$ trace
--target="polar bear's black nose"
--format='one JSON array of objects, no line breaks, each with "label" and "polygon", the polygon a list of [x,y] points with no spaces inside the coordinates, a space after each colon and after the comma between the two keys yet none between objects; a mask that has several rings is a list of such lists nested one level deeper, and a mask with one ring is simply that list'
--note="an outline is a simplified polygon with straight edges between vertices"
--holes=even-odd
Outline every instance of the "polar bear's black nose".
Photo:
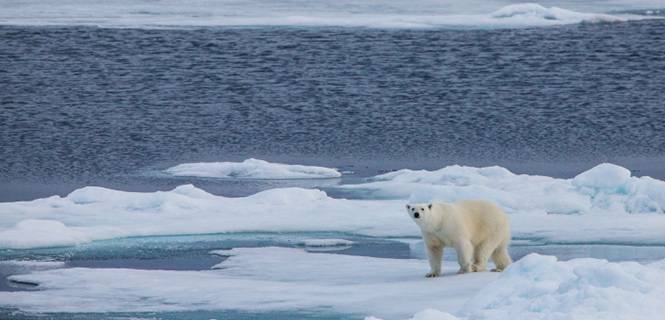
[{"label": "polar bear's black nose", "polygon": [[416,219],[420,217],[420,214],[417,212],[414,213],[414,218],[416,218]]}]

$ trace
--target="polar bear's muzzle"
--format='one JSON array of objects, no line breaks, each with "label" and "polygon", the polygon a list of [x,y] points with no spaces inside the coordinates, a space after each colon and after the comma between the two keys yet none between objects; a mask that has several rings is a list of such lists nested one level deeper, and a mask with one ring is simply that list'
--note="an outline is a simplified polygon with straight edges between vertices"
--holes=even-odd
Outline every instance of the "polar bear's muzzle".
[{"label": "polar bear's muzzle", "polygon": [[417,212],[416,211],[413,215],[414,218],[416,219],[420,218],[420,214]]}]

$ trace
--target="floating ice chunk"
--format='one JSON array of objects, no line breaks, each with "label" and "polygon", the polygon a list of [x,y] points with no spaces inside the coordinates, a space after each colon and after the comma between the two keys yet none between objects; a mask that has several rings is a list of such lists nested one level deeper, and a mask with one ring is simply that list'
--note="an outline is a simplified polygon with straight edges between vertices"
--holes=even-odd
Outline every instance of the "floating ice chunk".
[{"label": "floating ice chunk", "polygon": [[40,290],[27,292],[0,292],[0,306],[36,312],[118,312],[208,310],[234,310],[249,311],[294,310],[328,308],[336,312],[393,318],[406,318],[420,310],[430,308],[455,312],[466,300],[498,275],[494,273],[455,275],[456,264],[444,264],[444,277],[426,280],[427,262],[422,260],[377,258],[334,254],[310,253],[300,249],[286,248],[242,248],[231,250],[233,254],[214,271],[182,271],[72,268],[54,270],[11,276],[10,280],[37,284]]},{"label": "floating ice chunk", "polygon": [[536,3],[520,3],[506,6],[492,13],[491,16],[497,19],[530,20],[544,20],[557,21],[569,23],[590,22],[611,22],[624,21],[625,19],[613,15],[590,13],[584,13],[553,7],[548,8]]},{"label": "floating ice chunk", "polygon": [[307,247],[328,247],[345,246],[349,246],[353,244],[354,242],[349,240],[343,239],[306,239],[301,242],[301,244]]},{"label": "floating ice chunk", "polygon": [[198,163],[187,163],[178,165],[165,170],[166,173],[176,176],[187,176],[238,179],[307,179],[336,178],[341,177],[341,173],[335,169],[315,166],[293,165],[273,163],[257,159],[248,159],[241,162],[220,162]]},{"label": "floating ice chunk", "polygon": [[306,250],[310,252],[325,252],[345,250],[346,249],[351,248],[351,246],[354,242],[349,240],[341,239],[305,239],[300,244],[305,247]]}]

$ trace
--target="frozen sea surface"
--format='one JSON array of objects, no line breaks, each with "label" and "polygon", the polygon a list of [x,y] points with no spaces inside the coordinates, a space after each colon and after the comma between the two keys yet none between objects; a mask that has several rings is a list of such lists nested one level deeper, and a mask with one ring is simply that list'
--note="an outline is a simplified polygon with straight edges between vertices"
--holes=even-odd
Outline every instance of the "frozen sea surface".
[{"label": "frozen sea surface", "polygon": [[[236,240],[236,249],[213,250],[195,255],[183,251],[166,258],[135,251],[147,248],[136,244],[135,249],[125,248],[126,254],[163,263],[163,268],[149,268],[128,259],[122,267],[109,266],[104,259],[94,255],[96,251],[117,248],[121,243],[99,244],[74,258],[66,255],[67,250],[51,251],[51,259],[64,259],[64,265],[46,262],[46,267],[40,267],[38,263],[16,263],[15,268],[24,268],[23,272],[13,271],[6,288],[0,294],[0,301],[4,307],[1,314],[24,318],[50,316],[57,319],[87,317],[103,319],[127,316],[149,316],[165,319],[208,316],[241,319],[259,317],[301,317],[315,319],[331,317],[358,319],[370,314],[392,319],[404,319],[424,308],[436,308],[450,313],[463,314],[464,304],[500,274],[490,273],[458,276],[453,274],[457,268],[454,255],[444,257],[445,275],[435,283],[423,277],[428,264],[400,241],[355,238],[356,252],[310,253],[283,241],[290,238],[292,242],[300,237],[326,236],[310,234],[276,236],[272,243],[287,247],[256,247],[240,238]],[[578,253],[580,249],[596,252],[596,259],[603,258],[603,251],[615,252],[611,261],[637,260],[646,265],[665,257],[664,248],[572,246],[568,251]],[[218,245],[231,239],[221,234],[189,239],[143,239],[125,240],[125,245],[135,241],[160,242],[165,250],[175,243],[190,243],[193,248]],[[526,251],[556,254],[562,262],[578,257],[561,247],[551,250],[546,247],[528,249],[518,245],[511,248],[515,260],[523,258]],[[548,274],[549,262],[545,260],[527,270],[567,281],[564,275]],[[378,251],[376,244],[394,246],[389,252],[407,254],[379,257],[366,254]],[[518,277],[503,281],[504,290],[509,290],[509,285],[520,281],[522,274],[511,269],[505,277]],[[584,269],[601,271],[600,264],[604,264],[612,270],[613,266],[599,260],[586,259],[593,262]],[[206,255],[218,258],[218,262],[208,261],[208,268],[199,269],[199,263],[206,260]],[[191,268],[181,268],[180,255],[188,255]],[[608,272],[603,281],[627,281]],[[641,294],[625,284],[622,289],[628,294]],[[644,250],[648,259],[642,260],[634,253]],[[1,265],[3,271],[17,259]],[[573,266],[584,265],[572,259]],[[512,309],[519,310],[520,305],[512,305]],[[406,290],[410,299],[403,299]]]},{"label": "frozen sea surface", "polygon": [[[310,233],[306,234],[259,234],[134,238],[106,241],[75,247],[0,252],[3,260],[0,270],[3,276],[15,275],[1,287],[0,298],[4,307],[0,313],[19,319],[29,319],[47,316],[58,319],[145,317],[162,319],[195,318],[260,319],[274,317],[299,317],[311,319],[343,318],[359,319],[369,314],[394,319],[403,319],[421,309],[435,307],[450,313],[458,310],[469,297],[498,275],[489,273],[478,277],[453,276],[457,259],[450,251],[444,258],[447,272],[440,285],[425,282],[423,275],[427,268],[418,239],[386,239],[355,237],[342,234]],[[554,255],[563,260],[585,257],[615,261],[638,261],[645,264],[665,258],[665,247],[593,245],[579,246],[528,246],[517,244],[511,248],[512,257],[517,260],[532,252]],[[353,241],[352,248],[323,253],[305,251],[301,244],[305,240],[329,239],[334,236]],[[423,290],[436,290],[436,302],[421,298],[414,304],[415,293]],[[316,294],[319,298],[344,289],[343,300],[338,293],[321,303],[316,297],[302,297]],[[279,298],[271,299],[270,286],[279,290]],[[411,300],[401,298],[407,286]],[[237,283],[238,287],[229,288],[236,280],[255,283]],[[255,290],[260,287],[265,289],[258,297]],[[26,259],[49,262],[25,263]],[[438,299],[449,294],[457,298]],[[85,299],[85,303],[74,303],[79,299]],[[283,290],[288,290],[290,295],[284,295]]]}]

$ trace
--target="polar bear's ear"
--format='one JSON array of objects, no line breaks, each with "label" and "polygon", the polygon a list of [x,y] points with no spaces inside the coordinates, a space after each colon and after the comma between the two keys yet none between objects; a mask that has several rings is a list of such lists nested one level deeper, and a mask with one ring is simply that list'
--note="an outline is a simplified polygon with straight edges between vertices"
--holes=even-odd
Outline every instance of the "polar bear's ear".
[{"label": "polar bear's ear", "polygon": [[429,204],[428,207],[430,210],[432,208],[432,204]]},{"label": "polar bear's ear", "polygon": [[408,210],[410,209],[410,205],[408,203],[406,206],[407,211]]}]

